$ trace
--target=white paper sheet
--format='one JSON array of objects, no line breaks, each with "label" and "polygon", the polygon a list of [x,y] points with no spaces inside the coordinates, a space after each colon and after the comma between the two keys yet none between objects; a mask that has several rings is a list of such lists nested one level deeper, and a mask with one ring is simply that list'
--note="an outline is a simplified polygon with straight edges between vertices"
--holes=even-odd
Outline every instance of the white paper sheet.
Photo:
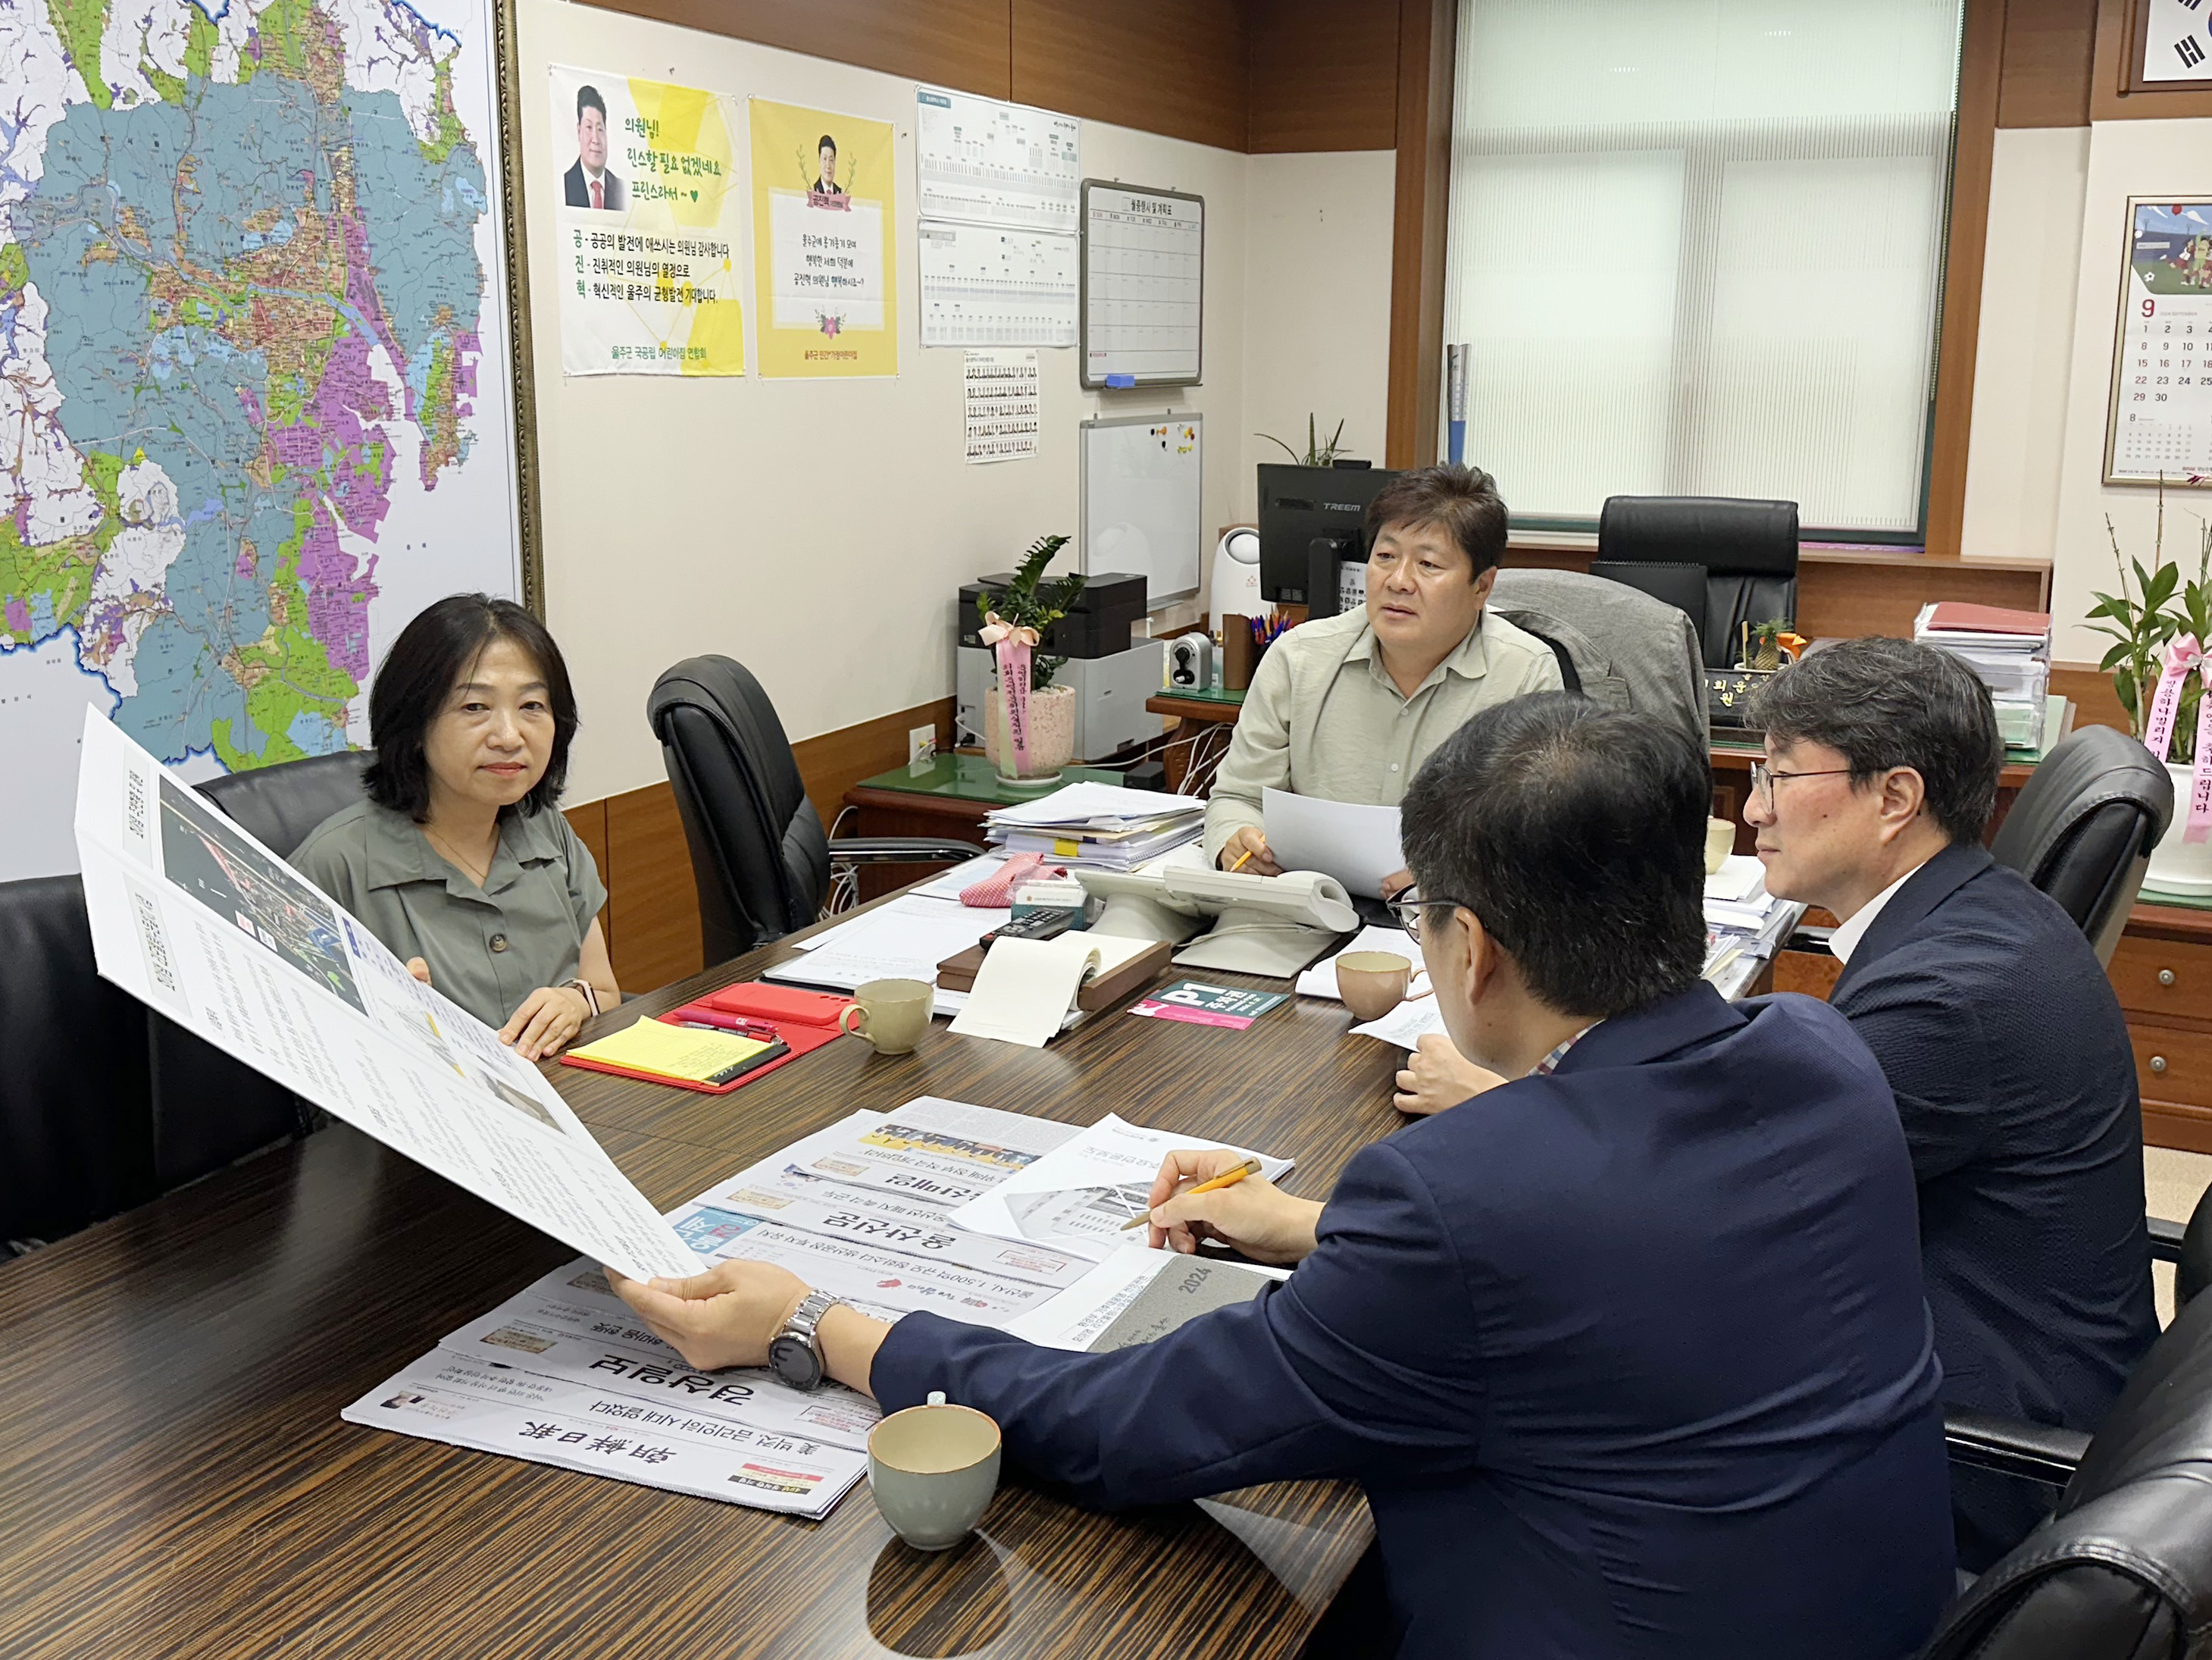
[{"label": "white paper sheet", "polygon": [[1421,1037],[1431,1035],[1449,1036],[1435,997],[1428,996],[1403,1001],[1397,1008],[1376,1019],[1352,1028],[1353,1034],[1372,1037],[1409,1051],[1416,1049]]},{"label": "white paper sheet", "polygon": [[1068,1025],[1075,997],[1086,976],[1109,973],[1152,947],[1149,940],[1070,932],[1045,941],[1010,938],[995,942],[988,951],[964,1008],[952,1022],[951,1031],[962,1036],[988,1037],[1039,1049]]},{"label": "white paper sheet", "polygon": [[1177,1149],[1223,1147],[1261,1160],[1263,1174],[1273,1181],[1291,1168],[1291,1162],[1199,1137],[1132,1125],[1110,1114],[952,1212],[952,1222],[978,1232],[1037,1242],[1101,1262],[1126,1241],[1121,1225],[1144,1212],[1152,1183],[1167,1152]]},{"label": "white paper sheet", "polygon": [[610,1388],[591,1386],[461,1356],[441,1348],[401,1370],[342,1411],[349,1422],[690,1494],[812,1517],[823,1517],[866,1472],[866,1453],[857,1448],[763,1429],[688,1399],[659,1407]]},{"label": "white paper sheet", "polygon": [[834,988],[848,992],[870,980],[907,977],[934,984],[939,963],[975,945],[982,934],[1011,921],[1011,909],[970,908],[941,899],[908,895],[807,941],[802,954],[765,970],[764,978]]},{"label": "white paper sheet", "polygon": [[1409,982],[1409,995],[1426,988],[1426,976],[1419,948],[1405,930],[1371,925],[1364,927],[1342,950],[1306,969],[1298,977],[1295,989],[1299,994],[1334,999],[1340,998],[1334,968],[1336,958],[1351,952],[1384,952],[1403,956],[1412,966],[1413,976]]},{"label": "white paper sheet", "polygon": [[955,866],[933,880],[912,891],[908,897],[927,897],[957,903],[962,890],[995,876],[1006,861],[1001,855],[985,854]]},{"label": "white paper sheet", "polygon": [[1071,116],[936,87],[917,86],[915,134],[918,210],[921,217],[962,220],[992,225],[1027,227],[1071,234],[1079,228],[1080,123]]},{"label": "white paper sheet", "polygon": [[1756,855],[1729,854],[1719,871],[1705,876],[1703,896],[1707,900],[1741,904],[1762,891],[1764,866]]},{"label": "white paper sheet", "polygon": [[222,1050],[477,1195],[598,1259],[639,1276],[692,1273],[696,1262],[535,1067],[518,1059],[469,1012],[417,982],[366,929],[94,711],[87,711],[76,824],[94,946],[100,974]]},{"label": "white paper sheet", "polygon": [[1202,815],[1204,804],[1191,798],[1111,785],[1094,781],[1082,781],[1060,787],[1033,801],[994,810],[987,817],[992,824],[1039,827],[1095,824],[1101,828],[1120,828],[1195,812]]},{"label": "white paper sheet", "polygon": [[968,350],[963,367],[965,460],[973,465],[1036,458],[1041,423],[1036,354],[1034,350]]},{"label": "white paper sheet", "polygon": [[1316,870],[1334,877],[1353,895],[1382,897],[1383,879],[1404,869],[1398,807],[1334,801],[1270,787],[1263,789],[1262,818],[1270,854],[1284,870]]},{"label": "white paper sheet", "polygon": [[1079,239],[1073,235],[923,220],[916,226],[922,344],[926,347],[1012,348],[1069,347],[1078,344]]}]

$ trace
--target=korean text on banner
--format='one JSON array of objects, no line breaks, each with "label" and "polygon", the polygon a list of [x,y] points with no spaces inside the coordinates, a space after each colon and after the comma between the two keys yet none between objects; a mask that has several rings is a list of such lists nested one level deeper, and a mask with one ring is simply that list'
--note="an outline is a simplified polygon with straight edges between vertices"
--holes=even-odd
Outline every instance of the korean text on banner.
[{"label": "korean text on banner", "polygon": [[736,263],[738,202],[732,122],[735,100],[724,95],[671,84],[555,65],[549,70],[555,155],[571,157],[553,211],[561,274],[560,307],[563,373],[734,376],[744,374],[744,324]]},{"label": "korean text on banner", "polygon": [[768,378],[882,377],[897,374],[898,351],[894,229],[896,224],[893,128],[887,123],[752,99],[750,102],[759,373]]}]

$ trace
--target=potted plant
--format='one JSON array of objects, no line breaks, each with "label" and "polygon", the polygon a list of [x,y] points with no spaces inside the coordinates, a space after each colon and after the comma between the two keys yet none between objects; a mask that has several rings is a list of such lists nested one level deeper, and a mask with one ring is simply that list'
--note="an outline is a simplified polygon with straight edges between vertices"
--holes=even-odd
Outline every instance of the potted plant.
[{"label": "potted plant", "polygon": [[2132,733],[2166,765],[2173,782],[2175,809],[2171,824],[2150,856],[2144,887],[2195,897],[2212,897],[2212,698],[2206,695],[2212,672],[2203,649],[2212,640],[2212,525],[2200,530],[2199,570],[2194,581],[2183,582],[2181,568],[2163,556],[2163,502],[2161,487],[2151,569],[2122,556],[2109,515],[2106,523],[2120,580],[2118,594],[2098,593],[2088,617],[2091,627],[2115,640],[2101,661],[2130,719]]},{"label": "potted plant", "polygon": [[1345,422],[1340,420],[1330,439],[1325,441],[1317,440],[1317,419],[1310,412],[1308,444],[1303,455],[1284,441],[1267,434],[1254,435],[1277,444],[1291,458],[1292,464],[1310,467],[1328,467],[1346,451],[1341,441]]},{"label": "potted plant", "polygon": [[1071,687],[1053,684],[1054,675],[1066,659],[1038,651],[1046,634],[1085,592],[1085,578],[1079,571],[1045,583],[1042,572],[1069,539],[1064,535],[1040,537],[1027,551],[1010,585],[998,594],[978,596],[978,608],[985,618],[980,637],[995,651],[999,684],[986,696],[985,750],[1003,782],[1026,785],[1054,781],[1073,756],[1077,695]]}]

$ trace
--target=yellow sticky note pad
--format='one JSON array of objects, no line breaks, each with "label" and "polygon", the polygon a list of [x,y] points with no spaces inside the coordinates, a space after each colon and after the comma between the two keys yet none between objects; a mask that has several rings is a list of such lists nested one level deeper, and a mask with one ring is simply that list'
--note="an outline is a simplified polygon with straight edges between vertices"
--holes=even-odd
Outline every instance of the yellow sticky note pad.
[{"label": "yellow sticky note pad", "polygon": [[733,1034],[678,1027],[650,1018],[640,1019],[626,1029],[570,1052],[577,1058],[695,1083],[714,1082],[769,1047],[765,1042]]}]

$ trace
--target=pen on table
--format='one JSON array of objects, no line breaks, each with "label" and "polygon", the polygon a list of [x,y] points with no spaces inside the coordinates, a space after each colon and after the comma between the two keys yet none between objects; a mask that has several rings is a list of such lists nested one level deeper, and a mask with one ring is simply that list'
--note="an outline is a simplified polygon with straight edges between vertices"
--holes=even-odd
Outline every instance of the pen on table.
[{"label": "pen on table", "polygon": [[699,1019],[687,1019],[676,1023],[687,1029],[716,1031],[773,1043],[781,1039],[781,1032],[769,1024],[743,1019],[732,1019],[726,1024]]},{"label": "pen on table", "polygon": [[[1259,1158],[1248,1158],[1238,1165],[1218,1176],[1187,1189],[1185,1194],[1197,1194],[1224,1189],[1261,1172],[1261,1167]],[[1145,1213],[1122,1225],[1118,1231],[1130,1231],[1150,1221],[1152,1211],[1149,1207]],[[1186,1195],[1172,1195],[1178,1198]]]}]

